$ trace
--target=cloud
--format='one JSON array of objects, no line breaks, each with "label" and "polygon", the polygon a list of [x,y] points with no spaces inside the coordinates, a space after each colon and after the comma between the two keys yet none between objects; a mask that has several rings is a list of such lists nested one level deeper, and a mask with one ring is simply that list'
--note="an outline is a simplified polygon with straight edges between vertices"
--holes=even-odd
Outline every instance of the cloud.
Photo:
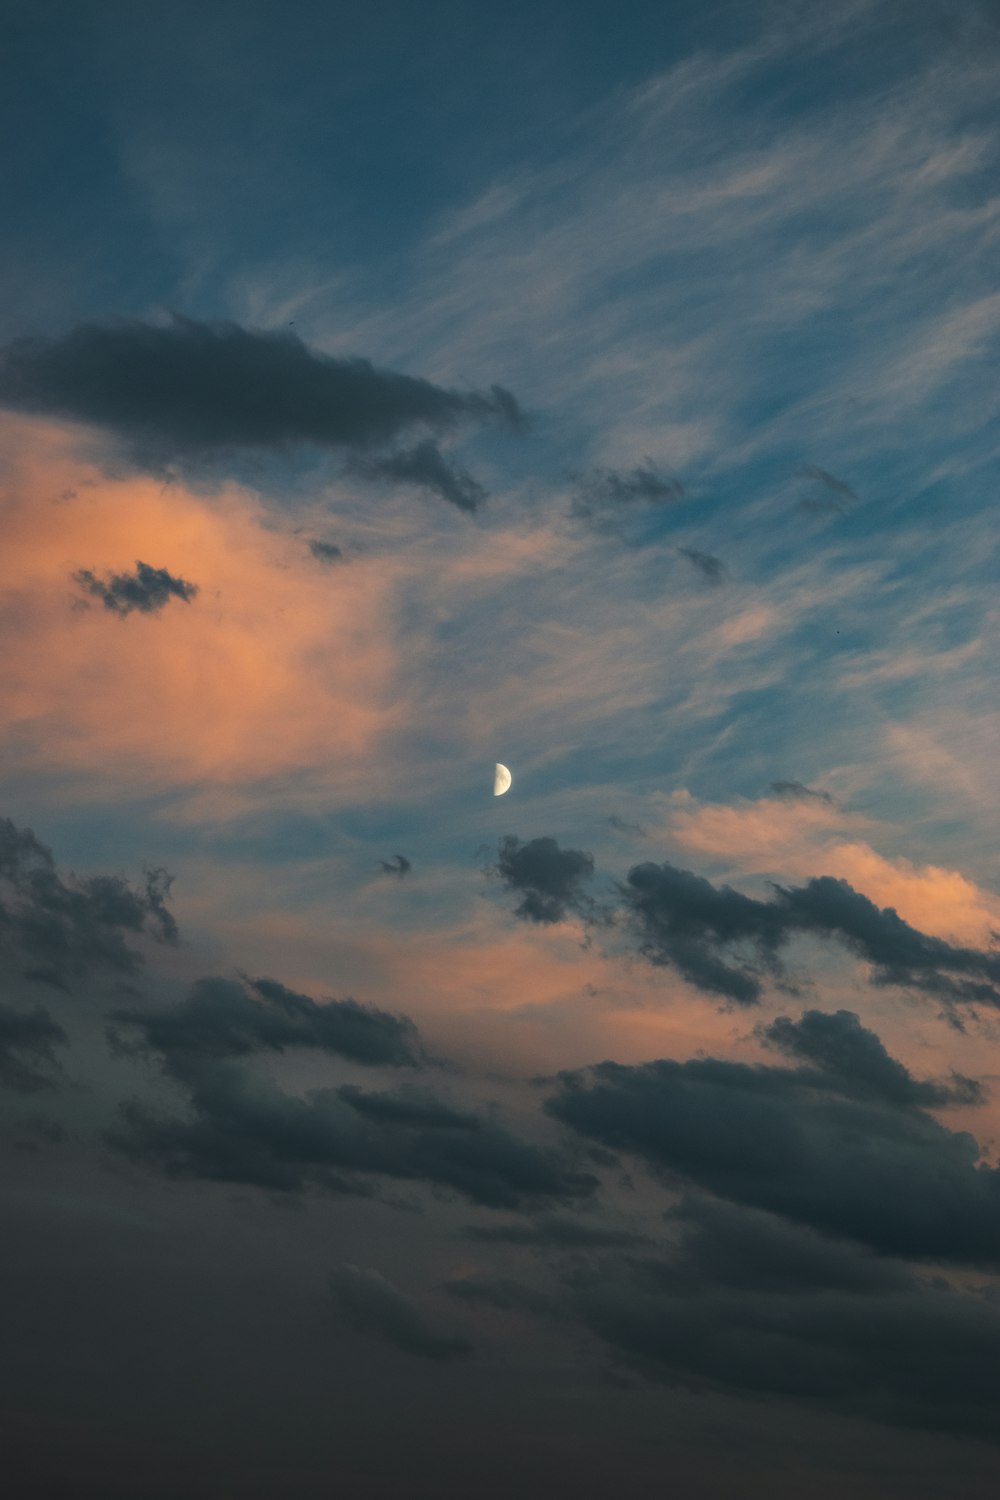
[{"label": "cloud", "polygon": [[814,481],[810,492],[799,501],[798,509],[818,514],[833,512],[844,515],[853,504],[858,503],[858,496],[848,484],[820,467],[803,463],[796,471],[797,477]]},{"label": "cloud", "polygon": [[637,1243],[642,1237],[633,1233],[586,1220],[562,1215],[549,1214],[537,1216],[530,1221],[495,1225],[469,1225],[464,1232],[467,1238],[483,1242],[534,1247],[532,1248],[572,1251],[614,1247]]},{"label": "cloud", "polygon": [[318,1004],[272,980],[234,981],[206,978],[178,1006],[153,1010],[117,1009],[110,1013],[110,1041],[118,1053],[158,1053],[166,1072],[186,1098],[187,1116],[171,1117],[135,1100],[127,1102],[109,1139],[120,1151],[173,1175],[249,1183],[290,1193],[312,1189],[370,1195],[373,1177],[426,1181],[490,1206],[507,1208],[589,1195],[596,1185],[593,1176],[576,1172],[557,1153],[516,1137],[493,1117],[458,1108],[427,1090],[367,1091],[350,1084],[312,1090],[303,1097],[285,1092],[266,1074],[240,1067],[236,1060],[300,1047],[326,1052],[366,1066],[407,1066],[421,1061],[418,1034],[410,1021],[345,1000]]},{"label": "cloud", "polygon": [[906,1266],[763,1213],[692,1194],[670,1216],[681,1237],[673,1253],[659,1258],[609,1257],[596,1266],[575,1268],[564,1277],[576,1316],[649,1378],[687,1386],[802,1401],[874,1420],[996,1438],[995,1410],[1000,1393],[1000,1374],[992,1351],[1000,1334],[1000,1312],[990,1300],[921,1281]]},{"label": "cloud", "polygon": [[65,1032],[42,1007],[36,1006],[29,1012],[19,1011],[0,1002],[0,1085],[24,1093],[33,1092],[54,1086],[53,1074],[60,1071],[54,1052],[54,1047],[66,1044],[68,1039]]},{"label": "cloud", "polygon": [[28,829],[20,829],[4,817],[0,821],[0,944],[31,964],[28,976],[62,985],[68,975],[81,975],[96,967],[131,972],[143,962],[140,954],[128,944],[127,938],[148,932],[161,942],[176,943],[177,925],[166,905],[172,878],[162,869],[146,870],[142,886],[135,890],[123,877],[102,875],[62,880],[50,850]]},{"label": "cloud", "polygon": [[638,503],[654,506],[678,503],[685,498],[686,492],[680,481],[662,475],[650,459],[626,473],[612,469],[596,468],[579,478],[580,487],[573,500],[572,514],[580,518],[590,519]]},{"label": "cloud", "polygon": [[[718,888],[700,876],[667,863],[660,865],[649,862],[632,867],[622,890],[626,920],[637,939],[640,953],[653,964],[674,966],[688,982],[705,991],[742,1004],[756,1004],[762,995],[764,973],[778,980],[782,973],[777,951],[787,936],[781,914],[775,904],[761,902],[725,886]],[[728,953],[748,945],[753,957],[728,964],[720,955],[720,951]]]},{"label": "cloud", "polygon": [[1000,953],[959,946],[926,934],[909,925],[891,908],[879,908],[845,881],[823,875],[798,888],[775,887],[778,899],[787,914],[789,928],[835,937],[873,966],[872,983],[921,989],[942,999],[948,1005],[960,1002],[1000,1005]]},{"label": "cloud", "polygon": [[487,1306],[500,1311],[515,1311],[548,1318],[563,1319],[572,1313],[567,1301],[549,1292],[528,1286],[508,1278],[465,1276],[446,1283],[443,1288],[450,1297],[475,1305]]},{"label": "cloud", "polygon": [[154,568],[141,561],[137,561],[135,573],[113,573],[105,583],[99,580],[91,570],[84,569],[73,573],[73,579],[91,595],[102,600],[105,608],[124,616],[135,610],[148,613],[160,610],[173,596],[189,603],[199,592],[197,585],[172,576],[165,568]]},{"label": "cloud", "polygon": [[557,1154],[518,1138],[495,1120],[454,1111],[439,1100],[372,1095],[356,1090],[316,1089],[301,1097],[281,1091],[272,1081],[227,1062],[187,1062],[173,1070],[188,1097],[186,1118],[169,1117],[136,1100],[122,1106],[120,1125],[109,1133],[109,1142],[125,1154],[174,1176],[245,1183],[292,1194],[310,1189],[370,1196],[380,1178],[425,1182],[486,1206],[513,1209],[531,1203],[588,1196],[597,1185],[593,1176],[572,1171]]},{"label": "cloud", "polygon": [[377,1271],[345,1263],[330,1274],[330,1291],[341,1320],[353,1330],[378,1335],[405,1353],[436,1361],[449,1361],[469,1355],[472,1347],[465,1339],[439,1333],[432,1329],[414,1302],[405,1296]]},{"label": "cloud", "polygon": [[[761,901],[724,886],[718,889],[702,877],[671,865],[647,863],[631,868],[623,892],[625,913],[642,953],[651,963],[672,965],[697,987],[746,1005],[759,1001],[765,977],[779,984],[786,982],[778,951],[798,932],[838,941],[871,966],[870,982],[923,990],[951,1006],[960,1003],[1000,1004],[1000,953],[954,945],[913,928],[890,907],[880,908],[845,881],[831,876],[814,877],[798,888],[774,885],[775,900]],[[722,953],[735,955],[736,963],[725,963]],[[751,950],[750,958],[740,956],[741,945]]]},{"label": "cloud", "polygon": [[28,414],[57,416],[106,428],[124,439],[133,459],[155,469],[175,459],[196,459],[233,449],[280,450],[299,444],[362,449],[385,444],[410,427],[447,428],[462,420],[498,420],[512,428],[524,420],[511,394],[496,385],[489,393],[449,391],[423,379],[375,368],[368,360],[336,358],[311,350],[292,332],[249,331],[233,323],[206,323],[175,315],[167,325],[155,325],[135,320],[82,324],[61,337],[20,338],[0,350],[0,405]]},{"label": "cloud", "polygon": [[[0,730],[7,767],[110,778],[121,792],[188,785],[209,803],[216,787],[235,794],[259,780],[307,769],[331,788],[372,790],[385,774],[385,730],[401,726],[413,709],[396,679],[402,648],[393,607],[402,567],[368,555],[338,569],[336,589],[327,570],[309,557],[303,535],[278,527],[256,496],[233,484],[209,496],[140,476],[102,477],[70,503],[53,499],[64,473],[80,473],[70,433],[22,421],[7,425],[28,455],[23,465],[0,473],[6,544],[0,557],[0,588],[7,598],[2,629],[11,648],[0,655],[0,699],[8,706]],[[77,612],[68,606],[67,574],[97,556],[108,573],[132,572],[134,559],[168,558],[171,574],[204,584],[195,609],[171,605],[170,630],[153,614],[133,612],[110,644],[107,630],[118,622],[102,607]],[[306,535],[323,535],[318,514]],[[350,648],[331,652],[330,641],[350,642]]]},{"label": "cloud", "polygon": [[834,800],[830,794],[821,790],[814,790],[797,781],[791,780],[779,780],[770,783],[770,790],[779,798],[793,801],[813,799],[831,806],[835,805]]},{"label": "cloud", "polygon": [[592,876],[594,868],[593,856],[580,850],[561,849],[552,837],[539,837],[523,843],[515,835],[507,835],[500,841],[495,869],[507,889],[524,894],[515,914],[537,923],[550,924],[563,920],[570,910],[578,911],[585,900],[581,887]]},{"label": "cloud", "polygon": [[410,1019],[361,1005],[352,999],[317,1002],[270,979],[237,981],[209,976],[198,981],[187,998],[177,1006],[155,1010],[117,1009],[109,1013],[116,1044],[122,1046],[121,1028],[141,1034],[141,1048],[160,1052],[171,1071],[180,1076],[202,1061],[229,1059],[266,1051],[281,1052],[291,1047],[305,1047],[335,1053],[369,1066],[414,1066],[421,1056],[417,1030]]},{"label": "cloud", "polygon": [[815,1065],[821,1074],[838,1078],[843,1091],[883,1100],[890,1104],[935,1107],[956,1103],[966,1104],[983,1102],[982,1086],[975,1080],[956,1075],[949,1084],[914,1079],[902,1063],[891,1057],[876,1033],[862,1025],[856,1013],[841,1009],[835,1013],[807,1010],[797,1022],[782,1016],[768,1025],[757,1028],[757,1034],[765,1044],[797,1060]]},{"label": "cloud", "polygon": [[390,875],[395,875],[401,879],[405,877],[412,869],[412,862],[401,854],[396,854],[391,861],[379,861],[380,865],[383,872]]},{"label": "cloud", "polygon": [[366,1091],[352,1085],[344,1085],[338,1089],[338,1095],[362,1116],[378,1122],[411,1126],[477,1131],[483,1123],[475,1114],[457,1109],[441,1100],[431,1092],[412,1089],[391,1094]]},{"label": "cloud", "polygon": [[806,877],[818,868],[847,882],[881,907],[892,907],[913,926],[938,937],[969,946],[989,947],[991,931],[1000,930],[1000,899],[955,870],[931,864],[920,865],[902,857],[886,858],[861,839],[843,837],[871,829],[872,819],[842,809],[834,799],[793,782],[778,782],[771,787],[774,795],[754,801],[738,798],[731,804],[698,804],[685,793],[669,798],[668,837],[691,852],[724,863],[728,870],[756,876],[761,874]]},{"label": "cloud", "polygon": [[880,908],[845,880],[823,874],[796,888],[772,884],[773,900],[763,901],[666,862],[635,864],[618,887],[619,905],[599,907],[580,888],[593,875],[593,858],[582,851],[562,848],[549,836],[522,842],[512,834],[501,840],[495,871],[508,889],[525,894],[515,914],[536,923],[555,923],[572,913],[590,925],[617,925],[652,965],[676,968],[689,984],[743,1006],[759,1004],[766,983],[795,992],[780,955],[796,934],[835,940],[871,966],[870,983],[921,990],[941,1000],[946,1007],[979,1003],[1000,1007],[1000,952],[953,944],[912,927],[891,907]]},{"label": "cloud", "polygon": [[677,550],[680,555],[686,558],[701,575],[706,582],[716,585],[721,583],[726,571],[724,563],[717,557],[697,550],[678,546]]},{"label": "cloud", "polygon": [[433,440],[427,439],[410,449],[379,458],[359,460],[352,465],[352,470],[371,480],[383,479],[412,485],[429,490],[467,513],[474,513],[487,495],[486,490],[466,472],[449,463]]},{"label": "cloud", "polygon": [[[883,1053],[878,1040],[842,1015],[823,1025],[810,1014],[798,1025],[782,1022],[773,1035],[779,1042],[808,1052],[809,1064],[792,1069],[702,1057],[682,1063],[666,1059],[634,1066],[608,1062],[563,1076],[545,1108],[556,1118],[613,1151],[629,1151],[670,1179],[827,1233],[856,1240],[885,1254],[1000,1267],[1000,1170],[980,1165],[978,1145],[969,1133],[948,1131],[924,1107],[941,1101],[937,1085],[926,1090]],[[947,1100],[961,1096],[960,1085]]]},{"label": "cloud", "polygon": [[309,542],[309,549],[312,556],[321,562],[330,563],[342,561],[344,556],[341,548],[335,544],[314,539]]}]

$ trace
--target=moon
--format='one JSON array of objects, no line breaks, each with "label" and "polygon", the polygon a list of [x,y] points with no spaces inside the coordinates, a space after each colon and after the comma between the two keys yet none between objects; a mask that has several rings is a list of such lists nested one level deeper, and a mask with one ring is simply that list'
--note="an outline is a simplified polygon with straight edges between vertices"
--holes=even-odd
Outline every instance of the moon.
[{"label": "moon", "polygon": [[497,762],[495,766],[494,787],[493,792],[495,797],[499,797],[508,791],[512,783],[512,776],[510,770],[504,765]]}]

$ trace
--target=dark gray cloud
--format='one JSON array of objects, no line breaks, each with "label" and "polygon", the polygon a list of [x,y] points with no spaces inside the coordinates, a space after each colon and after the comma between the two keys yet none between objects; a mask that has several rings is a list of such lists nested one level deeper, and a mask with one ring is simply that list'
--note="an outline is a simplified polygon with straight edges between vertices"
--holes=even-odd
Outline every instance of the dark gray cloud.
[{"label": "dark gray cloud", "polygon": [[812,488],[799,502],[798,509],[816,514],[833,513],[845,514],[853,504],[858,503],[858,496],[848,484],[821,467],[810,464],[802,464],[796,471],[796,478],[811,481]]},{"label": "dark gray cloud", "polygon": [[55,1055],[55,1047],[65,1045],[68,1039],[65,1032],[42,1007],[38,1006],[29,1011],[21,1011],[0,1002],[0,1085],[23,1093],[34,1092],[52,1087],[61,1069]]},{"label": "dark gray cloud", "polygon": [[210,976],[195,983],[188,997],[176,1006],[157,1009],[116,1009],[110,1013],[112,1036],[117,1046],[126,1050],[137,1047],[159,1053],[172,1073],[181,1077],[202,1062],[236,1058],[258,1052],[281,1052],[293,1046],[332,1052],[366,1065],[414,1066],[421,1054],[417,1030],[408,1018],[361,1005],[352,999],[328,1000],[321,1004],[270,979],[238,981]]},{"label": "dark gray cloud", "polygon": [[564,1319],[572,1316],[573,1310],[568,1299],[550,1291],[532,1287],[506,1277],[465,1276],[446,1283],[442,1289],[450,1296],[461,1301],[506,1312],[511,1311],[527,1313],[537,1317]]},{"label": "dark gray cloud", "polygon": [[773,900],[753,898],[668,863],[646,862],[632,867],[619,888],[619,905],[601,908],[581,890],[594,871],[592,856],[580,850],[561,849],[555,839],[543,837],[524,842],[510,834],[500,841],[496,871],[507,888],[523,895],[516,914],[534,922],[555,922],[572,913],[591,924],[617,923],[651,964],[673,967],[694,986],[738,1005],[758,1004],[767,983],[794,993],[780,954],[795,935],[804,933],[836,941],[871,966],[870,982],[925,991],[953,1009],[958,1003],[1000,1005],[1000,951],[964,948],[923,933],[906,923],[893,908],[880,908],[842,879],[820,875],[800,887],[772,886]]},{"label": "dark gray cloud", "polygon": [[784,984],[778,951],[798,932],[835,940],[872,966],[871,982],[923,990],[950,1005],[960,1002],[1000,1004],[1000,952],[959,947],[910,927],[892,908],[879,908],[845,881],[829,876],[814,877],[801,887],[774,886],[775,900],[765,901],[750,898],[671,865],[646,863],[630,869],[623,892],[625,912],[644,956],[656,964],[671,964],[696,986],[741,1004],[758,1002],[765,978]]},{"label": "dark gray cloud", "polygon": [[157,1056],[187,1102],[186,1118],[157,1113],[140,1100],[127,1103],[110,1141],[125,1153],[174,1175],[249,1183],[289,1193],[311,1188],[371,1195],[373,1178],[425,1181],[487,1205],[511,1208],[590,1194],[596,1184],[592,1176],[572,1171],[557,1153],[520,1140],[494,1118],[456,1107],[426,1089],[410,1088],[394,1092],[367,1091],[351,1085],[313,1090],[302,1098],[283,1092],[268,1076],[240,1068],[234,1060],[300,1047],[316,1049],[370,1066],[413,1065],[421,1060],[419,1037],[411,1021],[344,1000],[320,1004],[271,980],[206,979],[195,985],[187,1000],[171,1009],[118,1009],[111,1013],[110,1039],[119,1052],[147,1052]]},{"label": "dark gray cloud", "polygon": [[529,1221],[524,1220],[501,1224],[467,1226],[465,1233],[468,1238],[489,1243],[507,1244],[570,1251],[613,1247],[637,1243],[641,1236],[600,1223],[566,1215],[548,1214],[534,1217]]},{"label": "dark gray cloud", "polygon": [[438,1361],[448,1361],[469,1355],[472,1347],[467,1340],[435,1331],[414,1302],[404,1295],[377,1271],[346,1264],[337,1268],[330,1277],[330,1292],[341,1320],[353,1330],[377,1335],[407,1354]]},{"label": "dark gray cloud", "polygon": [[813,789],[797,781],[791,780],[777,780],[770,784],[770,791],[780,798],[793,801],[798,800],[818,800],[830,805],[835,805],[834,798],[827,792]]},{"label": "dark gray cloud", "polygon": [[798,888],[775,887],[777,900],[785,912],[789,931],[798,930],[836,938],[873,967],[872,982],[881,985],[892,984],[926,991],[948,1004],[970,1001],[1000,1006],[1000,950],[983,951],[954,945],[913,928],[891,908],[880,908],[844,880],[823,875]]},{"label": "dark gray cloud", "polygon": [[529,1204],[585,1196],[597,1186],[592,1176],[571,1171],[559,1155],[516,1137],[494,1119],[453,1110],[446,1102],[403,1094],[395,1099],[354,1089],[318,1089],[300,1097],[283,1092],[273,1081],[227,1062],[186,1061],[172,1070],[187,1098],[187,1115],[181,1118],[159,1114],[138,1101],[124,1105],[121,1124],[109,1137],[112,1144],[130,1156],[173,1175],[252,1184],[282,1192],[301,1193],[309,1188],[372,1195],[378,1178],[423,1182],[455,1192],[479,1204],[510,1209]]},{"label": "dark gray cloud", "polygon": [[[726,886],[718,888],[700,876],[667,863],[659,865],[649,862],[632,867],[622,890],[625,918],[636,938],[640,953],[653,964],[673,966],[694,986],[742,1005],[759,1002],[765,975],[780,979],[778,948],[786,937],[785,925],[777,905],[750,898]],[[737,955],[737,962],[728,962],[720,954]]]},{"label": "dark gray cloud", "polygon": [[[800,1055],[806,1048],[812,1066],[785,1068],[698,1058],[681,1064],[667,1059],[632,1067],[606,1062],[588,1070],[561,1075],[559,1088],[545,1106],[557,1119],[615,1151],[630,1151],[658,1171],[740,1204],[765,1210],[827,1233],[852,1238],[887,1254],[1000,1266],[1000,1170],[980,1165],[978,1145],[969,1133],[948,1131],[921,1106],[939,1100],[880,1055],[878,1040],[839,1017],[818,1043],[822,1029],[810,1015],[791,1035]],[[789,1025],[776,1031],[787,1043]],[[850,1060],[864,1058],[860,1074]]]},{"label": "dark gray cloud", "polygon": [[338,1095],[360,1114],[377,1122],[423,1127],[477,1131],[483,1122],[473,1113],[455,1108],[429,1091],[411,1088],[393,1093],[367,1091],[353,1085],[344,1085],[338,1089]]},{"label": "dark gray cloud", "polygon": [[149,613],[162,609],[173,596],[189,603],[199,592],[197,585],[173,576],[165,568],[156,568],[137,560],[135,573],[111,574],[107,580],[98,579],[90,569],[79,570],[73,574],[73,580],[92,596],[100,599],[108,610],[124,616],[134,611]]},{"label": "dark gray cloud", "polygon": [[947,1083],[915,1079],[901,1062],[891,1057],[878,1035],[862,1025],[857,1014],[843,1009],[833,1013],[807,1010],[797,1022],[785,1016],[757,1029],[758,1036],[768,1045],[799,1061],[814,1065],[827,1079],[836,1078],[839,1090],[880,1099],[892,1104],[932,1107],[983,1102],[983,1089],[977,1081],[957,1074]]},{"label": "dark gray cloud", "polygon": [[310,554],[319,561],[325,563],[330,563],[342,561],[344,557],[342,550],[338,545],[320,540],[314,539],[309,542]]},{"label": "dark gray cloud", "polygon": [[63,987],[67,977],[103,967],[128,973],[140,966],[142,959],[126,940],[147,931],[160,941],[176,942],[177,926],[166,905],[172,880],[162,869],[145,871],[142,887],[135,889],[121,876],[59,877],[52,854],[29,829],[19,829],[8,819],[0,819],[0,945],[27,963],[27,976]]},{"label": "dark gray cloud", "polygon": [[407,875],[412,869],[412,862],[401,854],[396,854],[391,861],[379,861],[383,873],[394,875],[401,879]]},{"label": "dark gray cloud", "polygon": [[410,449],[390,454],[384,457],[360,460],[352,466],[354,471],[371,480],[383,480],[413,485],[436,494],[467,513],[473,513],[487,496],[487,491],[465,471],[450,463],[444,456],[435,442],[428,438]]},{"label": "dark gray cloud", "polygon": [[534,922],[548,924],[562,920],[570,910],[579,912],[587,903],[582,887],[594,874],[593,856],[580,850],[561,849],[553,837],[540,837],[524,842],[511,834],[500,840],[495,870],[507,888],[523,896],[515,914]]},{"label": "dark gray cloud", "polygon": [[573,501],[572,510],[575,516],[585,519],[593,519],[638,503],[653,506],[677,503],[685,498],[685,487],[676,479],[663,475],[648,458],[645,462],[626,473],[609,469],[597,468],[578,478],[579,489]]},{"label": "dark gray cloud", "polygon": [[691,548],[677,547],[678,554],[686,558],[707,583],[717,585],[721,583],[725,575],[726,570],[725,565],[718,557]]},{"label": "dark gray cloud", "polygon": [[0,351],[0,405],[21,411],[69,418],[107,429],[124,439],[134,459],[152,468],[179,459],[197,459],[234,449],[281,450],[300,444],[361,449],[383,446],[411,427],[447,428],[462,420],[499,421],[512,428],[523,424],[523,417],[512,394],[495,385],[488,393],[449,391],[423,379],[375,368],[368,360],[334,358],[310,349],[290,332],[250,331],[232,323],[205,323],[175,315],[169,324],[155,325],[133,320],[81,325],[60,338],[19,338]]},{"label": "dark gray cloud", "polygon": [[636,822],[630,822],[617,815],[610,815],[607,821],[618,832],[642,837],[646,836],[646,829],[640,824]]},{"label": "dark gray cloud", "polygon": [[760,1212],[700,1197],[688,1199],[672,1217],[681,1237],[672,1256],[644,1259],[617,1257],[564,1274],[575,1315],[648,1377],[693,1387],[799,1400],[871,1419],[997,1437],[996,1405],[1000,1395],[1000,1370],[994,1352],[1000,1332],[1000,1310],[983,1297],[920,1281],[907,1267]]}]

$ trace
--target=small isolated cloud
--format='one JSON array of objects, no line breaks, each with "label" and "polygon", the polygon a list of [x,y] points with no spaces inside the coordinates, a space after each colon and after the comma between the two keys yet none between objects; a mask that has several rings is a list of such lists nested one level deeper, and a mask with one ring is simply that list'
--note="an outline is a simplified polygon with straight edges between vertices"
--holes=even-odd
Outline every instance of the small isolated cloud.
[{"label": "small isolated cloud", "polygon": [[633,505],[659,506],[676,503],[684,499],[686,492],[683,485],[676,479],[663,475],[648,458],[644,463],[625,473],[605,468],[597,468],[578,478],[579,489],[573,500],[572,514],[581,519],[594,519]]},{"label": "small isolated cloud", "polygon": [[796,471],[796,478],[811,481],[809,492],[799,500],[798,509],[815,514],[834,513],[845,514],[853,504],[858,503],[858,496],[848,484],[822,468],[809,464],[803,464]]},{"label": "small isolated cloud", "polygon": [[197,585],[173,576],[165,568],[156,568],[137,560],[135,573],[111,574],[106,581],[99,580],[91,570],[79,570],[71,576],[88,593],[101,600],[107,609],[123,616],[135,611],[150,613],[162,609],[173,596],[189,603],[199,592]]},{"label": "small isolated cloud", "polygon": [[69,975],[80,975],[95,967],[131,972],[143,962],[126,938],[149,932],[160,941],[172,943],[177,941],[177,926],[166,905],[172,879],[162,868],[145,872],[143,887],[135,890],[123,877],[100,875],[83,879],[59,877],[52,854],[29,829],[18,829],[8,818],[0,820],[0,944],[28,963],[27,976],[62,986]]},{"label": "small isolated cloud", "polygon": [[785,800],[794,801],[814,799],[831,806],[835,805],[834,799],[828,792],[813,789],[797,781],[791,780],[777,780],[770,784],[770,791],[776,796]]},{"label": "small isolated cloud", "polygon": [[312,539],[309,544],[309,550],[313,557],[322,563],[330,563],[342,561],[344,556],[341,548],[335,544],[316,539]]},{"label": "small isolated cloud", "polygon": [[0,1086],[24,1093],[51,1088],[60,1070],[54,1051],[55,1047],[65,1045],[68,1039],[63,1030],[40,1005],[25,1013],[0,1002]]},{"label": "small isolated cloud", "polygon": [[379,458],[360,460],[352,466],[354,471],[371,480],[382,480],[412,485],[432,492],[467,513],[473,513],[487,496],[486,490],[465,471],[450,463],[444,456],[435,442],[428,438],[410,449]]},{"label": "small isolated cloud", "polygon": [[345,1325],[355,1331],[377,1335],[408,1355],[437,1361],[449,1361],[469,1355],[472,1347],[466,1339],[445,1334],[432,1328],[416,1304],[377,1271],[345,1264],[335,1269],[330,1278],[330,1290],[338,1315]]},{"label": "small isolated cloud", "polygon": [[507,888],[523,896],[515,911],[517,915],[537,923],[550,924],[563,920],[571,910],[577,912],[587,903],[582,888],[594,873],[593,856],[580,850],[561,849],[555,839],[548,837],[535,838],[524,843],[514,835],[506,835],[500,842],[495,870]]},{"label": "small isolated cloud", "polygon": [[381,446],[414,425],[442,429],[463,420],[498,421],[515,430],[525,422],[514,396],[497,385],[485,393],[451,391],[420,378],[375,368],[366,358],[335,358],[310,349],[292,332],[250,331],[230,322],[206,323],[176,315],[164,325],[131,320],[80,325],[61,337],[20,338],[0,350],[0,405],[30,414],[53,415],[95,425],[122,437],[134,462],[158,470],[164,463],[242,449],[281,451],[298,444],[361,449]]},{"label": "small isolated cloud", "polygon": [[682,547],[677,547],[678,554],[686,558],[707,583],[717,585],[723,581],[726,571],[725,565],[718,557],[693,549]]},{"label": "small isolated cloud", "polygon": [[618,815],[610,815],[607,820],[610,826],[620,833],[642,837],[646,836],[646,829],[640,824],[636,822],[631,822]]},{"label": "small isolated cloud", "polygon": [[412,869],[412,862],[401,854],[397,854],[389,861],[379,861],[382,871],[386,874],[396,876],[402,880]]}]

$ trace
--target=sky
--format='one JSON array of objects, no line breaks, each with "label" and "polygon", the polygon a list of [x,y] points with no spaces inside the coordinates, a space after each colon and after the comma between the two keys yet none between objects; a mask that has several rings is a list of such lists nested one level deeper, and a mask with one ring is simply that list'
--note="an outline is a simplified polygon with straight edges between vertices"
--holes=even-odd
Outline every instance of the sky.
[{"label": "sky", "polygon": [[751,0],[747,3],[426,0],[0,1],[0,622],[0,1309],[0,1463],[17,1493],[53,1500],[322,1500],[674,1493],[681,1500],[988,1500],[1000,1474],[1000,803],[996,794],[1000,29],[988,0]]}]

